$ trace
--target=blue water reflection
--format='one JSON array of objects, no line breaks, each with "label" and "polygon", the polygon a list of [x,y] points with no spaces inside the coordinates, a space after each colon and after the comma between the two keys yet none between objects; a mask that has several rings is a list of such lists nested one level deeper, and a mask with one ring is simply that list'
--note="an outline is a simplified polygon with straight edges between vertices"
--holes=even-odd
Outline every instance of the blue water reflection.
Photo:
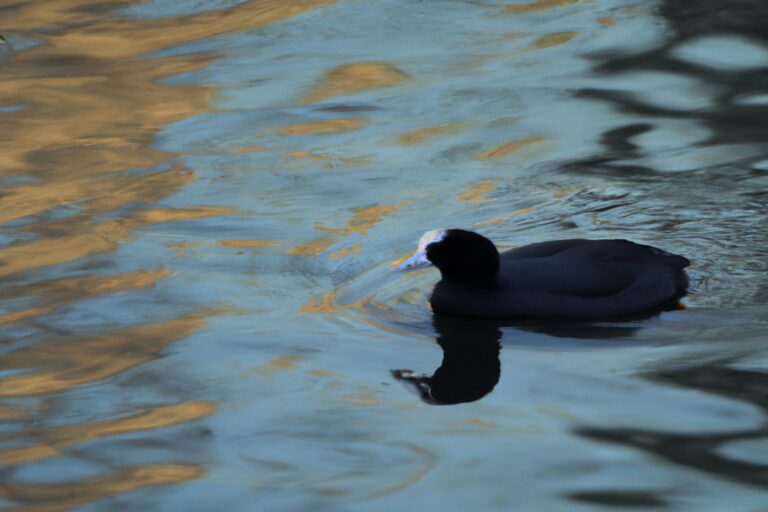
[{"label": "blue water reflection", "polygon": [[[382,1],[84,2],[27,2],[3,7],[3,33],[13,48],[0,47],[0,156],[0,326],[3,330],[0,366],[0,501],[19,510],[371,510],[406,509],[583,511],[647,507],[707,511],[759,508],[765,500],[765,385],[768,284],[766,269],[767,7],[757,2],[674,1]],[[426,302],[435,272],[393,273],[389,264],[408,253],[423,231],[449,225],[478,230],[506,247],[555,238],[627,238],[686,255],[693,261],[688,309],[630,321],[591,325],[461,325],[433,319]],[[455,404],[436,408],[422,401],[425,382],[433,402]],[[420,393],[411,395],[390,372],[407,379]]]}]

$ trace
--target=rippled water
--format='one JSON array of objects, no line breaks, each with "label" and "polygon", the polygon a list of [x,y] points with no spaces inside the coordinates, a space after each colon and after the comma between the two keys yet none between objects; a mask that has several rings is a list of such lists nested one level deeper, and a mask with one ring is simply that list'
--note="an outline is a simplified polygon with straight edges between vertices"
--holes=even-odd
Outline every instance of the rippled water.
[{"label": "rippled water", "polygon": [[[591,511],[648,508],[707,511],[762,511],[768,483],[768,295],[766,215],[768,190],[768,3],[753,1],[508,0],[240,1],[37,0],[0,3],[0,145],[0,341],[0,503],[10,510],[385,510],[394,509]],[[389,263],[409,253],[422,231],[447,225],[477,229],[504,247],[555,238],[622,236],[691,257],[692,288],[686,310],[625,323],[488,326],[433,320],[425,302],[436,272],[393,273]],[[393,375],[432,375],[426,402]]]}]

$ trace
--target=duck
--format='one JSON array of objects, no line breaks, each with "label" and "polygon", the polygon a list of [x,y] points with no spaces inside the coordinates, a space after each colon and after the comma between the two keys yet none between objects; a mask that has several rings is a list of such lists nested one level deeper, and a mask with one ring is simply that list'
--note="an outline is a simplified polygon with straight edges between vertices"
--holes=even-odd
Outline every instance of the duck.
[{"label": "duck", "polygon": [[449,316],[500,319],[536,319],[596,320],[651,315],[683,307],[679,301],[687,295],[689,279],[684,269],[690,265],[689,259],[655,247],[621,239],[569,239],[540,242],[511,249],[500,253],[492,241],[476,232],[456,228],[430,230],[422,236],[413,255],[396,265],[398,270],[412,270],[433,265],[440,271],[441,279],[434,287],[430,299],[433,314]]}]

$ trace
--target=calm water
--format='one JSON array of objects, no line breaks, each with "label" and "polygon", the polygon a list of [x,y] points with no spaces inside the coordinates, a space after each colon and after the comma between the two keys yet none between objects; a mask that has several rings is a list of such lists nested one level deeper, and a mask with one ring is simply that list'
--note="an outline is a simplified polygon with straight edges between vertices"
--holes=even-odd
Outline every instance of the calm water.
[{"label": "calm water", "polygon": [[[768,503],[768,222],[768,4],[760,1],[496,0],[266,0],[170,1],[0,0],[0,138],[0,341],[0,504],[10,510],[375,511],[400,509],[554,511],[634,510],[763,511]],[[554,238],[621,237],[657,245],[693,259],[688,309],[623,324],[495,326],[433,320],[425,304],[436,272],[394,273],[389,264],[411,251],[422,231],[447,225],[478,229],[505,247]],[[429,383],[431,398],[424,401],[390,371]]]}]

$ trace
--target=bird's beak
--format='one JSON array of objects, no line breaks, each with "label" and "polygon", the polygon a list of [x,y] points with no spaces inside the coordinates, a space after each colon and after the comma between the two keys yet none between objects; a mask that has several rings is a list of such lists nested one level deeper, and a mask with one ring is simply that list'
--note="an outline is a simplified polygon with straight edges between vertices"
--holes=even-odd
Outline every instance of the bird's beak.
[{"label": "bird's beak", "polygon": [[413,254],[413,255],[402,261],[395,262],[395,270],[411,270],[425,267],[433,265],[427,258],[425,250],[421,250]]},{"label": "bird's beak", "polygon": [[411,370],[404,369],[402,370],[390,370],[393,377],[397,380],[410,392],[416,395],[428,404],[437,405],[442,405],[442,402],[436,399],[432,396],[431,389],[426,376],[421,374],[417,374]]}]

